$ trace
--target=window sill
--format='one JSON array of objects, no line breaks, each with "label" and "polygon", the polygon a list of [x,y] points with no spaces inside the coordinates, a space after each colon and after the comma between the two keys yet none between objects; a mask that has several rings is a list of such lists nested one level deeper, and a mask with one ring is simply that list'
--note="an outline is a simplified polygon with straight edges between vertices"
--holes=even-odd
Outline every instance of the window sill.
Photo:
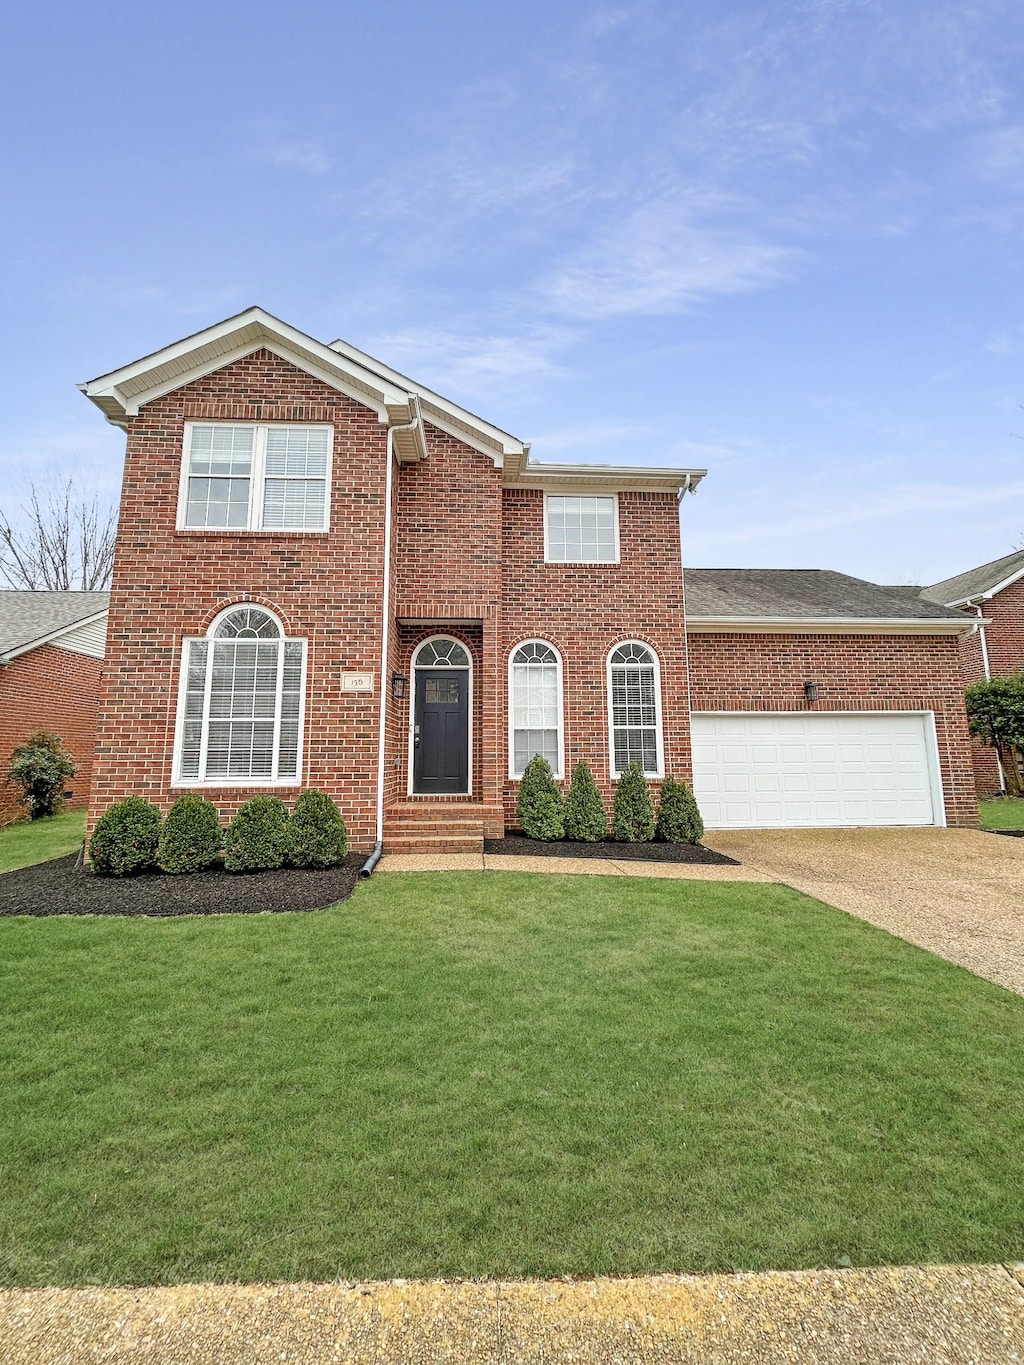
[{"label": "window sill", "polygon": [[174,534],[182,536],[199,536],[211,538],[249,536],[264,538],[276,536],[327,536],[330,532],[330,528],[309,529],[289,528],[198,528],[176,527]]},{"label": "window sill", "polygon": [[547,566],[566,567],[616,567],[621,563],[621,559],[609,560],[591,560],[567,561],[546,559],[542,562]]},{"label": "window sill", "polygon": [[251,778],[235,780],[226,779],[210,780],[190,780],[176,779],[171,782],[172,789],[194,790],[198,789],[209,790],[237,790],[255,788],[300,788],[302,783],[300,778],[274,779],[261,779]]}]

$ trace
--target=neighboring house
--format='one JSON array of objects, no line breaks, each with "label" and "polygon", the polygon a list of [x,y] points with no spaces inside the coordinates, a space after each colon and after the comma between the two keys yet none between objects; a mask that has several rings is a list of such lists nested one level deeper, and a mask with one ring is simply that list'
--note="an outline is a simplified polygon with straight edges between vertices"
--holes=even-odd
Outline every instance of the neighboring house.
[{"label": "neighboring house", "polygon": [[[964,685],[1024,670],[1024,549],[922,589],[920,594],[925,600],[974,614],[978,621],[978,631],[962,640],[961,651]],[[990,796],[1004,789],[1005,781],[994,749],[976,742],[973,747],[974,765],[978,796]]]},{"label": "neighboring house", "polygon": [[39,728],[58,732],[78,766],[78,771],[68,784],[73,809],[87,805],[89,799],[101,671],[107,626],[108,594],[103,592],[0,591],[0,825],[21,818],[26,812],[17,802],[15,790],[5,782],[7,767],[12,751]]},{"label": "neighboring house", "polygon": [[[514,824],[519,776],[532,753],[544,753],[560,780],[585,758],[609,804],[617,773],[635,758],[655,784],[666,773],[694,779],[710,824],[972,824],[977,818],[956,650],[964,616],[837,575],[690,571],[690,634],[686,627],[678,503],[707,471],[680,467],[555,465],[533,461],[527,444],[343,342],[324,345],[255,307],[81,387],[108,419],[126,430],[127,450],[91,820],[116,799],[137,792],[166,808],[182,790],[201,790],[227,818],[254,792],[273,791],[290,800],[305,784],[327,790],[343,809],[355,848],[472,848]],[[691,763],[691,693],[697,763]]]}]

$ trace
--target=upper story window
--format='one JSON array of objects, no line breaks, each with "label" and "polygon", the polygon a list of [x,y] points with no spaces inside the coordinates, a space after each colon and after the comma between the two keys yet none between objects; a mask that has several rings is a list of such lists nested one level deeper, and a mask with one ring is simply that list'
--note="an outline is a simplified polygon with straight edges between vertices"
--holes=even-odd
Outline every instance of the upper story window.
[{"label": "upper story window", "polygon": [[205,637],[184,640],[174,778],[180,784],[251,785],[298,782],[300,771],[306,641],[286,638],[277,617],[260,607],[240,606],[220,614]]},{"label": "upper story window", "polygon": [[522,777],[529,759],[539,754],[547,760],[555,777],[562,777],[562,705],[561,660],[556,650],[543,640],[524,642],[513,653],[510,660],[510,775],[514,779]]},{"label": "upper story window", "polygon": [[327,529],[333,428],[328,426],[198,423],[186,423],[178,529],[275,530],[323,531]]},{"label": "upper story window", "polygon": [[617,646],[609,655],[608,674],[611,775],[618,778],[630,762],[637,761],[646,776],[662,776],[662,745],[660,679],[657,658],[645,644],[632,641]]},{"label": "upper story window", "polygon": [[616,563],[619,558],[617,500],[616,495],[570,496],[548,494],[545,498],[545,557],[548,562],[575,563]]}]

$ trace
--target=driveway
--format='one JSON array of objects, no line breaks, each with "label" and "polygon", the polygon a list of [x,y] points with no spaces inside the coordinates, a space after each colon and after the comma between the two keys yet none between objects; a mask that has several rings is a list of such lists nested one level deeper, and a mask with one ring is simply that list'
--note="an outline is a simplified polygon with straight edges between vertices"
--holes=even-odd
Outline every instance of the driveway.
[{"label": "driveway", "polygon": [[744,865],[868,921],[1018,993],[1024,994],[1024,839],[958,829],[904,828],[896,829],[710,830],[703,841],[710,847],[739,859]]}]

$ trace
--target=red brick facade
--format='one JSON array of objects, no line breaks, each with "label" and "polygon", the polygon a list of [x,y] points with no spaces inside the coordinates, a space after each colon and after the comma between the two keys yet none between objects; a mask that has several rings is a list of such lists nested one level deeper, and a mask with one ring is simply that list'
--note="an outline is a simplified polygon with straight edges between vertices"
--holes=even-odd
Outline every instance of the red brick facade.
[{"label": "red brick facade", "polygon": [[[999,677],[1024,670],[1024,577],[980,604],[983,617],[991,623],[984,628],[985,645],[987,649],[989,676]],[[972,741],[972,755],[977,795],[982,798],[997,794],[1002,786],[996,753],[992,747]],[[961,639],[960,653],[963,682],[965,687],[985,678],[985,664],[982,649],[981,632]]]},{"label": "red brick facade", "polygon": [[[80,809],[89,804],[102,660],[53,645],[44,645],[20,655],[0,670],[0,759],[5,767],[12,751],[39,728],[58,732],[79,769],[66,786],[75,796],[68,804],[69,809]],[[0,825],[22,818],[25,810],[17,803],[15,790],[0,779]]]}]

